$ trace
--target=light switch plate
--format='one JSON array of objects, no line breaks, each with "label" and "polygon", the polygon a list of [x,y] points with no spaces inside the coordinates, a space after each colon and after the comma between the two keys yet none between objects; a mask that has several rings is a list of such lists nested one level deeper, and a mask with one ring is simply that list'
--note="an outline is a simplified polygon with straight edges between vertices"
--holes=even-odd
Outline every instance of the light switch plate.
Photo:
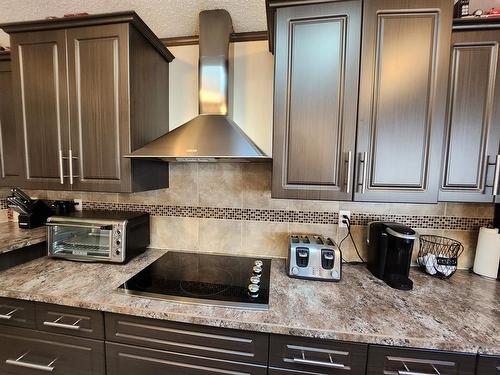
[{"label": "light switch plate", "polygon": [[347,210],[339,210],[339,212],[338,217],[339,215],[338,223],[338,227],[341,228],[347,228],[347,224],[343,223],[343,217],[346,216],[350,219],[350,216],[351,212]]}]

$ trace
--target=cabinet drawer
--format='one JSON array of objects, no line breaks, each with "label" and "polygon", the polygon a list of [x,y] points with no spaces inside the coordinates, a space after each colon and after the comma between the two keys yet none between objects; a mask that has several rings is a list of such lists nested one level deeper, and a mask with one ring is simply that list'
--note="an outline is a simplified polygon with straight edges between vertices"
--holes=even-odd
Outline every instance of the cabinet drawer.
[{"label": "cabinet drawer", "polygon": [[29,330],[20,328],[4,327],[0,333],[0,374],[18,375],[33,375],[47,373],[66,375],[99,375],[105,373],[104,342]]},{"label": "cabinet drawer", "polygon": [[82,337],[100,339],[104,339],[104,322],[103,313],[96,311],[50,304],[36,303],[36,323],[37,329],[49,332],[71,335]]},{"label": "cabinet drawer", "polygon": [[496,356],[480,355],[478,361],[477,369],[476,374],[479,375],[500,375],[500,356]]},{"label": "cabinet drawer", "polygon": [[191,355],[182,354],[158,350],[146,349],[122,344],[106,343],[107,375],[156,375],[160,374],[179,375],[212,375],[216,374],[247,375],[267,375],[267,367],[263,365],[252,365]]},{"label": "cabinet drawer", "polygon": [[29,328],[35,328],[35,306],[34,302],[5,298],[0,298],[0,324],[2,324],[20,327]]},{"label": "cabinet drawer", "polygon": [[260,364],[267,364],[268,352],[268,335],[264,334],[201,326],[121,315],[111,314],[106,314],[106,340],[187,354],[240,362]]},{"label": "cabinet drawer", "polygon": [[319,374],[355,374],[364,375],[365,371],[367,352],[367,344],[338,342],[330,340],[321,340],[278,335],[271,335],[270,346],[270,366],[276,369],[289,369]]},{"label": "cabinet drawer", "polygon": [[476,355],[472,354],[467,354],[419,349],[413,349],[371,345],[369,350],[367,375],[412,375],[417,373],[420,375],[437,375],[441,374],[454,375],[474,375]]}]

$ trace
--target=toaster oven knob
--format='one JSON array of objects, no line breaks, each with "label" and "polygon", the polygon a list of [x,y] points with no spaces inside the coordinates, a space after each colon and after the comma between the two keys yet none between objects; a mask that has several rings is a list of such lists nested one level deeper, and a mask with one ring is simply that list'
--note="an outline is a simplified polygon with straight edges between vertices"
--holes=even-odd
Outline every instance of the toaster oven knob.
[{"label": "toaster oven knob", "polygon": [[121,253],[122,252],[118,249],[116,249],[115,253],[116,255],[120,255]]},{"label": "toaster oven knob", "polygon": [[297,275],[299,274],[299,270],[298,267],[294,266],[295,267],[292,267],[291,271],[293,275]]},{"label": "toaster oven knob", "polygon": [[263,266],[263,262],[260,260],[256,260],[254,263],[255,267],[256,266],[262,267]]},{"label": "toaster oven knob", "polygon": [[261,280],[260,277],[261,276],[251,276],[250,279],[251,284],[254,284],[259,285]]},{"label": "toaster oven knob", "polygon": [[118,245],[118,247],[121,243],[122,242],[118,239],[117,241],[116,239],[116,245]]}]

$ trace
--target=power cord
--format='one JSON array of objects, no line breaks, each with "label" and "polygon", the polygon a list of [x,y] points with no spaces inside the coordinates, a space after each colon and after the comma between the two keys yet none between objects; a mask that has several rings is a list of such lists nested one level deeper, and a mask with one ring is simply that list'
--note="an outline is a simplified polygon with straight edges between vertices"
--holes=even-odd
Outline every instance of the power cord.
[{"label": "power cord", "polygon": [[350,219],[347,215],[343,215],[342,219],[342,223],[346,224],[348,232],[347,233],[345,237],[340,241],[339,245],[339,249],[341,249],[341,246],[344,241],[348,237],[350,237],[352,243],[353,243],[356,253],[358,257],[361,261],[356,261],[348,262],[343,258],[341,259],[345,262],[343,263],[352,264],[364,264],[366,263],[364,259],[361,256],[355,241],[352,235],[351,228]]}]

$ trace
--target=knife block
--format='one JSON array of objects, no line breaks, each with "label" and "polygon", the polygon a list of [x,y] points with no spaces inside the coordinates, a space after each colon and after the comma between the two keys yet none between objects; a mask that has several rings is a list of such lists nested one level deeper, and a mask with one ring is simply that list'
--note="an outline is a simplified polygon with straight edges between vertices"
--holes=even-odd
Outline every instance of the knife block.
[{"label": "knife block", "polygon": [[36,200],[33,204],[31,213],[26,215],[20,214],[18,220],[18,224],[20,228],[25,229],[31,229],[45,225],[47,218],[53,215],[53,212],[50,207],[45,204],[42,200]]}]

